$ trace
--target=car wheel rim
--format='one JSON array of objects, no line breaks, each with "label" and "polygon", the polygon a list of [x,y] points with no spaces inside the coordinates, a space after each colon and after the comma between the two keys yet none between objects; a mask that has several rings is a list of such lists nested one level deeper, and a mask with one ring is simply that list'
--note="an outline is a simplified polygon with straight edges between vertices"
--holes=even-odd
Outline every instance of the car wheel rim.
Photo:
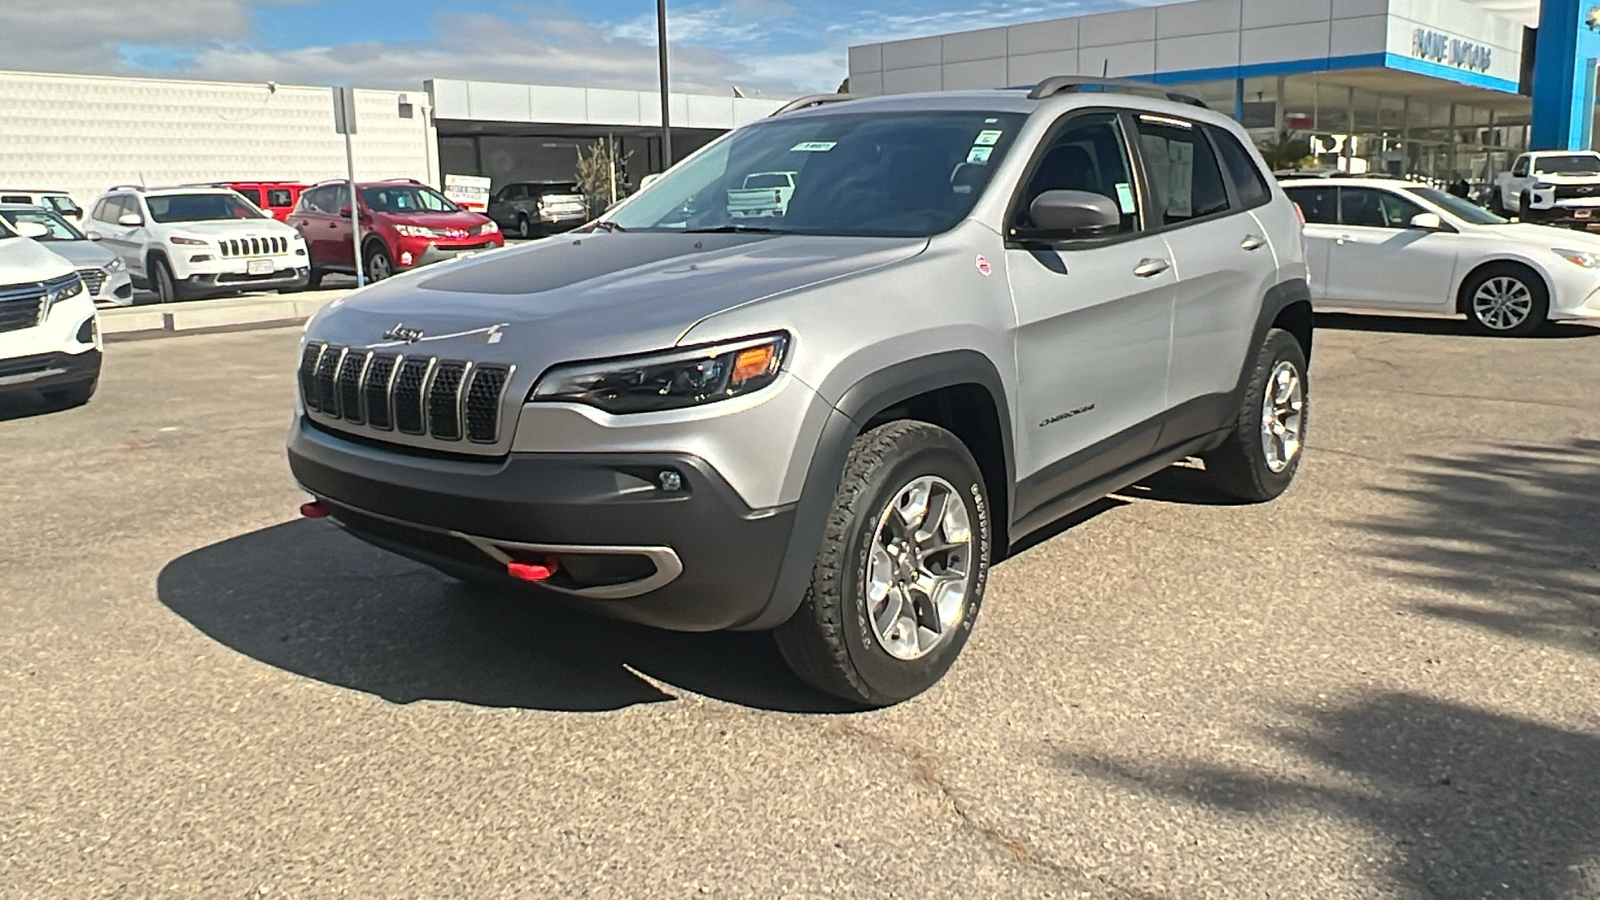
[{"label": "car wheel rim", "polygon": [[1280,360],[1274,367],[1267,383],[1262,406],[1262,443],[1267,466],[1274,474],[1285,472],[1301,452],[1305,417],[1305,393],[1303,381],[1295,365],[1285,360]]},{"label": "car wheel rim", "polygon": [[1494,330],[1508,330],[1523,324],[1532,312],[1533,302],[1532,292],[1522,280],[1511,276],[1496,276],[1485,281],[1473,295],[1472,304],[1474,316],[1485,326]]},{"label": "car wheel rim", "polygon": [[375,254],[370,262],[371,279],[376,281],[385,279],[391,275],[390,265],[386,257],[381,254]]},{"label": "car wheel rim", "polygon": [[949,482],[936,476],[923,476],[900,488],[879,516],[869,550],[864,583],[866,613],[878,644],[892,657],[908,661],[921,658],[942,644],[966,616],[973,561],[974,537],[967,509],[958,491]]},{"label": "car wheel rim", "polygon": [[529,222],[525,217],[519,221],[519,236],[525,239],[531,237],[531,227]]}]

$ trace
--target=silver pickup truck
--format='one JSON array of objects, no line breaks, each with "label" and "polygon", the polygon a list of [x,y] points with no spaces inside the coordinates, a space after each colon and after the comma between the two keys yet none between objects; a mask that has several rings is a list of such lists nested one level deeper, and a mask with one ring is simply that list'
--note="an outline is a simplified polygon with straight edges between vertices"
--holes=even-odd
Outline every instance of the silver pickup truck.
[{"label": "silver pickup truck", "polygon": [[740,217],[771,217],[784,215],[795,188],[795,172],[762,172],[748,175],[744,180],[741,188],[729,190],[727,207],[729,216]]}]

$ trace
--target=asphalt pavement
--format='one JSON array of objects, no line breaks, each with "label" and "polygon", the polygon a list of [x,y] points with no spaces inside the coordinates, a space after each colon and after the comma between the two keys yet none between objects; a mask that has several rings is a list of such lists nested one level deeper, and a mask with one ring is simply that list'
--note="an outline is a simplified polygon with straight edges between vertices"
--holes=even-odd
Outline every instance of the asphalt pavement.
[{"label": "asphalt pavement", "polygon": [[88,407],[49,414],[24,404],[0,416],[0,898],[621,897],[1593,898],[1600,895],[1600,330],[1566,327],[1526,340],[1472,338],[1454,322],[1324,316],[1312,371],[1312,436],[1298,483],[1279,502],[1250,508],[1217,503],[1191,469],[1177,466],[1092,507],[995,570],[976,634],[948,679],[926,695],[884,712],[844,713],[787,674],[765,634],[665,634],[484,593],[350,539],[327,522],[302,520],[281,447],[290,421],[297,328],[202,334],[110,345],[101,390]]}]

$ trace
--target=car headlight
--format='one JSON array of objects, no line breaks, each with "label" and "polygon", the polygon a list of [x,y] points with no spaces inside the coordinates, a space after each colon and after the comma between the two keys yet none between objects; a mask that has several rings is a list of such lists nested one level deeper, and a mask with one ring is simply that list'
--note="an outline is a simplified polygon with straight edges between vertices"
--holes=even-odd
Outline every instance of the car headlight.
[{"label": "car headlight", "polygon": [[114,274],[126,268],[124,260],[120,257],[116,257],[101,268],[106,274]]},{"label": "car headlight", "polygon": [[590,362],[558,365],[545,372],[530,393],[529,400],[583,403],[614,414],[680,409],[723,400],[754,392],[773,383],[781,370],[790,336],[781,333],[714,345]]},{"label": "car headlight", "polygon": [[477,234],[484,235],[498,234],[500,229],[496,222],[490,221],[480,226],[476,231]]},{"label": "car headlight", "polygon": [[59,303],[84,293],[85,286],[81,278],[76,272],[71,277],[58,279],[45,283],[46,291],[44,301],[39,314],[41,321],[48,316],[52,308]]},{"label": "car headlight", "polygon": [[1543,191],[1544,190],[1554,190],[1556,186],[1549,183],[1537,182],[1532,187],[1533,190]]},{"label": "car headlight", "polygon": [[1586,269],[1595,269],[1600,268],[1600,252],[1590,251],[1571,250],[1555,248],[1553,252],[1572,263]]},{"label": "car headlight", "polygon": [[399,235],[407,237],[416,237],[429,238],[437,236],[436,232],[432,229],[420,226],[408,225],[396,225],[395,230]]},{"label": "car headlight", "polygon": [[172,236],[168,238],[173,245],[194,246],[208,246],[208,241],[204,240],[180,236]]}]

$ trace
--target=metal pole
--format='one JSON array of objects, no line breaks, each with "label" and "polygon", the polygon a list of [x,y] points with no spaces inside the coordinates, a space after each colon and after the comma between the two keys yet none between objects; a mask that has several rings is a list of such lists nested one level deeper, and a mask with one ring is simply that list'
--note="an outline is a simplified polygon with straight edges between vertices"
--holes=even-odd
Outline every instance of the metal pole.
[{"label": "metal pole", "polygon": [[666,20],[666,0],[657,0],[659,73],[661,106],[662,158],[663,170],[672,166],[673,158],[670,127],[667,33]]},{"label": "metal pole", "polygon": [[345,137],[348,181],[350,187],[352,240],[354,267],[358,288],[365,285],[363,267],[361,233],[359,210],[359,201],[354,174],[353,148],[351,135],[347,133]]}]

